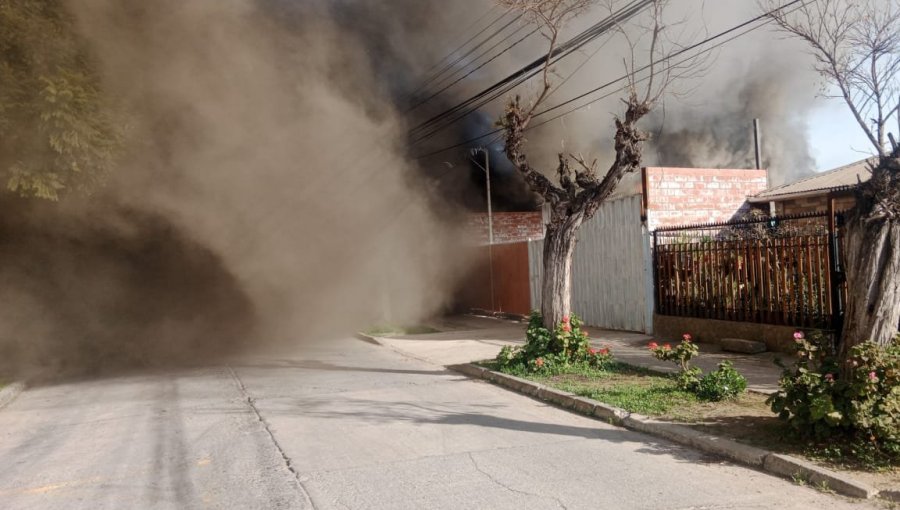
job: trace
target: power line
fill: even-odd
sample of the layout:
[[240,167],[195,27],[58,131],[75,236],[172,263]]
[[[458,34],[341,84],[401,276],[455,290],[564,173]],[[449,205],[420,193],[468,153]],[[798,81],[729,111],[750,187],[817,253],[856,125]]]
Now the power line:
[[413,140],[413,144],[419,143],[490,102],[503,95],[541,72],[545,64],[551,65],[561,60],[622,22],[626,21],[650,5],[655,0],[634,0],[617,12],[602,20],[558,47],[549,55],[540,57],[507,77],[459,104],[423,122],[409,131],[413,136],[426,130],[431,129]]
[[[529,32],[524,36],[491,57],[487,60],[440,89],[412,107],[409,111],[433,99],[462,81],[467,78],[529,38],[540,30],[538,27]],[[526,27],[522,26],[486,51],[477,56],[473,62],[477,62],[483,56],[522,31]],[[464,70],[464,68],[439,81],[438,86],[439,86],[455,76],[455,75]]]
[[[448,64],[438,73],[419,87],[419,91],[424,92],[430,82],[436,79],[442,75],[447,71],[452,69],[465,59],[504,31],[519,20],[524,15],[520,14],[497,30],[478,44],[452,62]],[[448,88],[449,86],[417,102],[406,110],[407,113],[412,111],[429,101]],[[503,42],[523,29],[525,27],[521,27],[486,51],[490,51]],[[457,71],[443,78],[439,81],[438,86],[448,79],[452,77],[459,72]],[[457,79],[451,86],[459,81]],[[485,53],[482,54],[475,58],[479,58]]]
[[[409,94],[410,98],[414,97],[434,79],[436,75],[443,73],[447,66],[452,66],[453,64],[444,65],[445,62],[461,51],[468,45],[497,23],[510,12],[507,10],[497,17],[489,24],[476,33],[464,42],[458,47],[451,51],[424,73],[426,77],[420,85],[413,91]],[[500,7],[498,3],[480,16],[472,25],[476,25]],[[456,35],[461,35],[466,32],[464,30]]]
[[[671,63],[664,68],[656,71],[653,75],[667,71],[701,55],[712,51],[746,34],[756,30],[768,24],[771,20],[764,20],[777,12],[799,4],[815,0],[792,0],[786,4],[742,23],[692,45],[684,48],[668,56],[663,60]],[[639,69],[597,87],[559,104],[536,113],[533,117],[537,118],[576,102],[588,96],[610,87],[650,68],[652,64],[647,64]],[[499,128],[481,135],[439,150],[432,151],[423,155],[417,156],[413,159],[424,159],[451,150],[469,145],[482,139],[501,132],[503,128]],[[623,89],[619,88],[608,94],[534,125],[530,126],[527,130],[534,129],[554,120],[558,119],[606,98]],[[673,64],[671,60],[712,42],[740,31],[763,20],[765,21],[740,33]],[[651,75],[649,75],[638,81],[649,79]]]

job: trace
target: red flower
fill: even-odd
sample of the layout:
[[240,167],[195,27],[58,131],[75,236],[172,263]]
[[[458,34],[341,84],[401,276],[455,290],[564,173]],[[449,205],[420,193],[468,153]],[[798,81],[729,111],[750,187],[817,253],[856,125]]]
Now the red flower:
[[568,315],[562,318],[562,323],[567,324],[570,322],[570,319]]
[[834,380],[834,375],[830,373],[826,373],[824,376],[824,379],[828,382],[833,382]]
[[648,344],[648,348],[652,350],[654,350],[658,348],[660,346],[655,342],[651,342]]
[[667,343],[663,345],[664,350],[671,350],[671,344]]
[[544,364],[544,360],[540,357],[535,360],[535,365],[538,367],[542,367]]
[[571,332],[572,328],[571,327],[568,323],[564,323],[566,324],[563,324],[562,329],[564,332]]
[[689,333],[685,333],[684,335],[683,333],[683,340],[686,342],[690,342],[692,341],[692,337]]
[[588,348],[590,349],[588,351],[591,356],[596,355],[598,351],[597,350],[593,348]]
[[801,331],[796,331],[793,335],[795,341],[799,342],[804,339],[805,336],[803,332]]
[[610,351],[609,350],[608,348],[604,348],[599,351],[601,355],[608,355]]
[[878,382],[879,378],[877,376],[876,372],[872,371],[868,374],[868,376],[869,380],[873,382]]

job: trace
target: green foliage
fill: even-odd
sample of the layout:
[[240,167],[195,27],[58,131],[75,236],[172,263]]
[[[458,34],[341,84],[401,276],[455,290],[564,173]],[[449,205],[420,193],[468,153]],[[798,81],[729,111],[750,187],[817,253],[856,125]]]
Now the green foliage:
[[717,370],[711,372],[702,377],[697,384],[696,391],[697,396],[703,400],[715,402],[736,398],[747,389],[747,381],[733,366],[731,361],[726,360],[719,364]]
[[699,353],[699,349],[692,341],[691,335],[686,333],[682,338],[682,342],[674,348],[670,344],[666,343],[661,346],[655,342],[651,342],[648,347],[655,357],[662,361],[669,361],[677,364],[679,369],[675,377],[679,387],[685,391],[696,391],[702,372],[699,368],[694,367],[690,367],[690,360]]
[[771,407],[799,437],[820,440],[839,437],[848,440],[856,447],[858,456],[866,456],[865,448],[880,454],[900,459],[900,335],[888,347],[882,348],[873,343],[866,343],[853,347],[843,371],[829,341],[818,333],[808,338],[798,331],[795,336],[798,359],[793,366],[785,370],[780,381],[780,390],[767,400]]
[[74,190],[88,192],[102,182],[112,165],[115,152],[121,141],[121,129],[110,114],[111,108],[101,91],[100,80],[88,55],[85,43],[76,35],[73,21],[60,0],[0,0],[0,178],[4,179],[9,190],[24,196],[56,200],[65,193]]
[[690,366],[690,362],[699,352],[698,346],[692,342],[692,335],[685,333],[682,338],[682,342],[674,348],[668,343],[661,346],[655,342],[651,342],[648,347],[656,358],[665,361],[675,362],[679,369],[674,378],[678,387],[683,391],[694,393],[702,400],[711,401],[718,401],[735,398],[745,391],[747,386],[746,379],[735,369],[730,361],[720,363],[717,370],[705,375],[699,368]]
[[499,370],[510,373],[519,373],[523,371],[549,374],[558,373],[576,366],[582,366],[602,370],[612,362],[612,357],[608,348],[595,349],[591,347],[588,335],[582,329],[582,323],[576,315],[564,318],[552,332],[544,327],[540,313],[532,312],[526,334],[526,341],[523,347],[504,346],[496,358]]

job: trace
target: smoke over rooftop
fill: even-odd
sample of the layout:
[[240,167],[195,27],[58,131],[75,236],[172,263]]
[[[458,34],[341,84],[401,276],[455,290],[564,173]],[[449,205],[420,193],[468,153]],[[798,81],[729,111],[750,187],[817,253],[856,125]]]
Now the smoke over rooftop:
[[[7,266],[0,324],[6,333],[0,348],[36,365],[88,365],[99,369],[117,361],[201,357],[222,352],[221,346],[328,337],[380,320],[409,321],[440,308],[467,260],[461,256],[456,214],[483,205],[483,176],[466,147],[416,163],[409,156],[458,143],[491,128],[504,106],[498,100],[420,146],[408,148],[407,129],[469,96],[536,57],[544,46],[540,37],[528,39],[434,100],[409,113],[409,99],[431,67],[464,39],[474,18],[494,5],[490,0],[372,2],[363,0],[156,0],[152,2],[66,0],[99,64],[106,88],[129,114],[130,128],[123,157],[109,185],[89,200],[70,200],[60,208],[12,201],[5,203],[3,248],[14,262]],[[684,100],[669,100],[650,128],[659,138],[648,152],[648,165],[751,166],[750,122],[762,117],[766,160],[783,180],[811,166],[803,119],[812,103],[804,98],[812,77],[796,70],[809,68],[773,44],[755,44],[768,35],[755,34],[745,43],[722,50],[715,67]],[[552,173],[557,150],[579,152],[602,159],[611,157],[612,114],[620,104],[613,98],[530,132],[531,152]],[[609,36],[594,57],[590,48],[559,65],[552,105],[622,74],[622,40]],[[712,33],[756,13],[745,0],[724,0],[698,10],[693,2],[675,0],[671,9]],[[490,152],[496,209],[532,209],[535,200],[494,145]],[[572,24],[572,34],[594,21],[588,14]]]

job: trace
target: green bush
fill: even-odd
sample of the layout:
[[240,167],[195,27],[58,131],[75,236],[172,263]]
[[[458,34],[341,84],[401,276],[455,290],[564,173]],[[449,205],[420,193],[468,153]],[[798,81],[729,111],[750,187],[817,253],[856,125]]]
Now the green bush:
[[682,342],[674,348],[668,343],[661,346],[655,342],[651,342],[648,346],[654,357],[662,361],[668,361],[678,364],[679,372],[675,375],[676,382],[681,390],[691,392],[696,392],[698,384],[702,375],[702,371],[698,368],[689,366],[691,359],[699,353],[699,349],[696,344],[692,342],[692,338],[690,334],[686,333],[682,337]]
[[747,384],[746,380],[733,366],[732,362],[726,360],[718,365],[718,369],[707,374],[698,381],[696,388],[696,393],[699,398],[703,400],[716,402],[728,399],[734,399],[746,390]]
[[552,332],[544,327],[540,313],[532,312],[526,334],[526,341],[523,347],[503,346],[495,361],[502,372],[528,372],[554,374],[574,366],[581,366],[597,369],[604,369],[611,363],[612,357],[608,348],[595,349],[591,347],[588,335],[581,329],[582,323],[577,316],[565,317]]
[[684,391],[693,393],[700,399],[710,401],[719,401],[736,397],[747,389],[746,379],[735,369],[730,361],[720,363],[717,370],[704,375],[701,369],[690,366],[690,362],[699,352],[699,347],[692,340],[692,336],[686,332],[682,337],[682,342],[674,348],[668,343],[661,346],[655,342],[651,342],[648,346],[654,357],[662,361],[669,361],[675,363],[678,367],[678,372],[673,376],[679,388]]
[[900,335],[887,348],[881,348],[870,342],[853,347],[842,377],[839,362],[829,341],[817,334],[808,339],[798,331],[795,335],[798,360],[791,368],[786,368],[780,380],[780,390],[767,400],[772,409],[801,437],[819,440],[842,437],[892,457],[900,457]]

